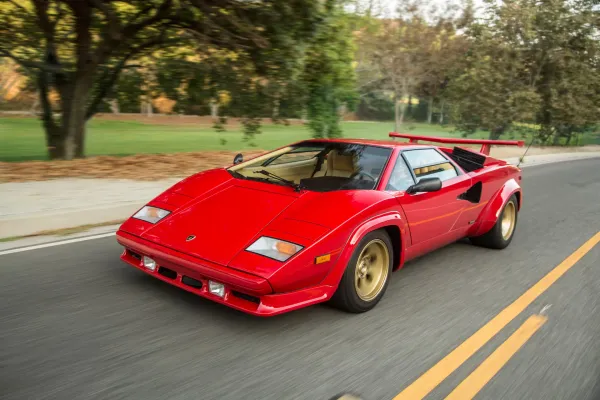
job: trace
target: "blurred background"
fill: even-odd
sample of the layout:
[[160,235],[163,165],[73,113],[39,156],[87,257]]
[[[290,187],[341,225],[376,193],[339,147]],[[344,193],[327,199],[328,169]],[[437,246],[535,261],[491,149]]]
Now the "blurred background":
[[105,0],[65,1],[4,0],[0,6],[0,156],[3,181],[41,178],[49,167],[18,163],[34,160],[67,160],[101,156],[120,156],[120,161],[110,157],[54,168],[51,177],[116,174],[122,162],[140,171],[137,178],[144,179],[147,163],[163,162],[151,155],[194,152],[193,157],[171,158],[164,176],[182,168],[182,174],[230,162],[233,153],[242,150],[249,153],[266,150],[309,137],[361,137],[385,139],[391,130],[429,135],[536,140],[534,147],[600,145],[597,126],[600,79],[597,36],[598,16],[592,1],[479,1],[345,0],[239,1],[166,0],[114,1]]

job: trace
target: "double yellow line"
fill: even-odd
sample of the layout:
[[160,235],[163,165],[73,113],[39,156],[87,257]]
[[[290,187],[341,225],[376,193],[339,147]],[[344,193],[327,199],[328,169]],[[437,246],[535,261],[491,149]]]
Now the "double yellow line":
[[[396,396],[393,400],[422,399],[472,356],[530,305],[535,300],[571,268],[600,241],[600,231],[535,284],[516,300],[460,345]],[[542,315],[532,315],[496,350],[474,371],[451,392],[447,399],[454,400],[472,399],[526,342],[548,319]]]

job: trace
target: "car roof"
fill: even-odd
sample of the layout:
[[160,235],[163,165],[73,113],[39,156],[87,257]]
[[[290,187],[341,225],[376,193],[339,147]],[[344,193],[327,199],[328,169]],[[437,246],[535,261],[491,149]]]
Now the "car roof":
[[408,142],[404,142],[391,140],[376,140],[372,139],[350,138],[340,138],[338,139],[309,139],[298,142],[297,144],[310,142],[335,143],[340,143],[359,144],[376,146],[390,148],[402,147],[402,149],[420,148],[424,148],[439,147],[433,145],[417,144]]

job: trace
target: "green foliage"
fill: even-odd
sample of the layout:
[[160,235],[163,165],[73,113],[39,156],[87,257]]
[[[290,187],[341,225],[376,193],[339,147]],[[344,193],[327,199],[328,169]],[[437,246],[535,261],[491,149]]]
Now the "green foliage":
[[349,22],[345,14],[337,6],[332,5],[328,16],[314,38],[310,43],[306,52],[305,65],[301,80],[306,92],[306,109],[310,128],[315,138],[332,137],[341,137],[342,133],[339,123],[340,119],[340,108],[344,106],[354,108],[357,100],[355,89],[355,77],[352,65],[354,51]]
[[600,99],[600,77],[597,64],[598,46],[596,35],[596,16],[591,2],[572,2],[564,0],[513,0],[487,6],[489,19],[471,25],[468,33],[470,44],[468,55],[462,67],[452,80],[449,87],[453,104],[453,118],[459,130],[468,134],[479,128],[489,130],[491,138],[497,138],[517,122],[535,122],[539,124],[539,143],[548,143],[552,137],[554,144],[559,144],[563,137],[568,144],[572,135],[585,130],[600,118],[598,106]]
[[394,120],[394,103],[392,97],[379,91],[367,91],[360,99],[356,112],[358,119],[373,120]]
[[[258,132],[256,104],[264,104],[265,87],[283,87],[301,65],[303,48],[317,30],[327,12],[326,4],[319,0],[295,0],[263,2],[228,0],[131,0],[126,2],[114,0],[66,1],[57,0],[41,1],[15,0],[0,3],[0,57],[9,57],[31,72],[37,83],[50,156],[54,158],[71,158],[84,155],[85,123],[96,113],[113,90],[121,74],[133,64],[141,63],[143,96],[149,99],[161,93],[167,93],[179,101],[179,107],[191,107],[193,102],[215,97],[215,91],[223,87],[238,98],[237,109],[247,120],[247,132],[250,137]],[[50,92],[57,92],[61,114],[56,118],[56,106],[50,99]],[[123,79],[115,96],[122,97],[129,84]],[[189,73],[186,67],[193,65]]]
[[127,70],[120,75],[116,86],[113,90],[110,97],[113,97],[117,99],[120,107],[120,112],[129,113],[135,113],[140,111],[140,99],[143,94],[142,86],[144,79],[141,73],[136,70]]

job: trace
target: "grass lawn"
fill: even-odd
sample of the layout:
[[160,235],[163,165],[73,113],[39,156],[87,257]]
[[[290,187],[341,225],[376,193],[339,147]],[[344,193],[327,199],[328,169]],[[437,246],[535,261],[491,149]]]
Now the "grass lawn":
[[[132,121],[116,121],[96,119],[89,122],[85,147],[87,155],[125,155],[145,153],[172,153],[179,152],[257,149],[268,150],[299,140],[310,138],[310,132],[307,127],[300,125],[263,125],[262,130],[250,143],[244,141],[242,131],[238,128],[228,128],[227,132],[217,133],[211,127],[202,125],[152,125],[147,123]],[[0,161],[12,161],[43,160],[47,158],[44,136],[40,121],[34,118],[16,118],[6,117],[0,119]],[[344,122],[342,126],[344,137],[357,138],[388,139],[388,133],[394,129],[393,122]],[[449,136],[461,136],[450,127],[413,123],[406,123],[401,132],[426,135]],[[478,132],[472,137],[487,137],[487,132]],[[506,139],[517,139],[507,134]],[[221,144],[221,138],[226,140],[225,145]]]

